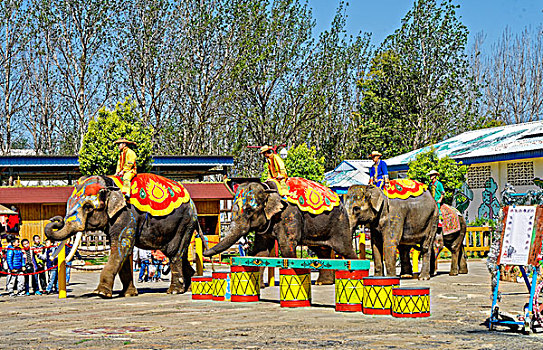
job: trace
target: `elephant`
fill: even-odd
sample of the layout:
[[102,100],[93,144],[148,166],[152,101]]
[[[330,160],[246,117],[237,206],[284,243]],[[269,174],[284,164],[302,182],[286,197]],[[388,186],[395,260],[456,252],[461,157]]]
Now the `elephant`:
[[[217,245],[203,252],[204,256],[210,256],[221,253],[237,242],[242,237],[246,236],[251,232],[256,232],[252,248],[248,254],[252,256],[269,256],[277,240],[282,257],[289,258],[296,258],[296,246],[305,245],[315,252],[320,259],[330,259],[332,250],[348,259],[357,259],[356,254],[352,246],[352,240],[347,213],[341,201],[331,210],[316,214],[303,211],[297,205],[287,201],[279,193],[276,183],[269,181],[243,183],[238,188],[232,209],[232,220],[228,234]],[[334,281],[333,270],[321,270],[316,284],[332,284]]]
[[372,249],[376,276],[383,276],[383,258],[385,263],[387,276],[396,276],[396,249],[400,251],[401,267],[401,277],[412,277],[412,268],[409,255],[411,248],[420,244],[423,262],[419,279],[425,280],[430,278],[430,267],[438,221],[438,208],[430,192],[426,188],[417,196],[413,196],[403,199],[392,199],[387,197],[381,188],[371,185],[356,185],[349,188],[346,198],[346,205],[349,215],[352,233],[360,225],[364,225],[370,229]]
[[[115,277],[118,273],[123,286],[121,296],[134,296],[139,293],[133,283],[132,257],[133,247],[161,250],[170,260],[172,274],[170,286],[166,293],[172,294],[185,293],[189,288],[194,269],[190,265],[187,257],[189,244],[194,232],[201,233],[194,204],[186,191],[185,201],[167,215],[157,216],[142,211],[126,200],[119,187],[110,176],[84,176],[79,179],[67,204],[66,217],[58,216],[51,218],[45,229],[46,237],[59,242],[77,234],[73,250],[75,251],[83,232],[104,231],[110,238],[111,252],[107,263],[101,273],[98,286],[93,293],[105,298],[111,298]],[[159,179],[173,181],[151,174],[144,174],[154,176]],[[170,189],[164,187],[166,193],[175,193]],[[185,190],[177,184],[175,188],[180,191]]]
[[[451,276],[455,276],[459,274],[467,274],[468,270],[464,247],[464,240],[466,233],[467,224],[463,216],[453,208],[450,208],[457,212],[457,217],[459,221],[460,229],[444,235],[442,227],[439,227],[436,234],[435,245],[437,249],[436,258],[435,269],[437,272],[437,258],[444,246],[451,252],[451,265],[449,275]],[[440,207],[442,208],[447,205],[444,204]]]

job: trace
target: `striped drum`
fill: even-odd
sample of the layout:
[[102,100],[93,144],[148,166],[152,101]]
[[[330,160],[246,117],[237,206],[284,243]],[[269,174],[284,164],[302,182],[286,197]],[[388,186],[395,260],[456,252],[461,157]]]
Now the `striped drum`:
[[368,270],[347,271],[343,270],[337,270],[335,274],[335,297],[336,303],[335,310],[338,311],[354,312],[358,311],[362,311],[363,289],[363,278],[368,276]]
[[259,267],[253,266],[231,266],[231,302],[250,302],[259,301],[260,289]]
[[392,309],[392,316],[397,317],[430,317],[430,288],[410,287],[403,287],[401,288],[397,288],[393,290]]
[[212,300],[212,285],[213,287],[212,277],[196,276],[191,278],[192,299],[197,300]]
[[364,287],[363,304],[363,311],[365,314],[378,315],[391,315],[392,299],[392,291],[394,287],[399,287],[400,281],[398,277],[365,277],[363,280]]
[[213,272],[212,275],[213,284],[212,293],[212,300],[217,301],[224,301],[226,292],[228,272]]
[[300,268],[296,268],[292,269],[288,268],[280,268],[280,307],[307,307],[311,305],[311,280],[310,269]]

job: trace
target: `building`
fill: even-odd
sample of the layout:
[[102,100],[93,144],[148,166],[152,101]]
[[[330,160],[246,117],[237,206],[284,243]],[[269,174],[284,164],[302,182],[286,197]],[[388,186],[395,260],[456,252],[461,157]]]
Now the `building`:
[[347,192],[349,187],[353,185],[367,185],[369,182],[369,171],[373,163],[373,160],[344,160],[333,170],[325,174],[325,180],[328,186],[335,192],[341,196],[345,195]]
[[463,212],[469,222],[479,218],[488,218],[495,219],[500,209],[501,194],[506,184],[513,185],[518,193],[539,189],[533,182],[534,177],[543,177],[543,121],[534,122],[484,129],[466,132],[436,144],[430,147],[426,147],[395,157],[386,160],[391,178],[403,177],[407,171],[409,161],[414,160],[417,155],[434,147],[439,157],[449,156],[455,160],[469,166],[466,182],[463,188],[455,194],[456,207]]
[[[73,186],[2,186],[0,190],[0,204],[10,207],[14,205],[19,211],[22,221],[20,237],[29,239],[34,235],[44,236],[44,228],[51,217],[58,215],[64,216],[66,212],[66,203],[73,190]],[[78,159],[74,156],[6,156],[0,158],[0,175],[4,180],[10,177],[24,181],[47,181],[71,183],[80,176]],[[176,180],[185,179],[193,180],[211,176],[222,176],[226,181],[227,167],[233,166],[233,156],[162,156],[154,158],[153,172]],[[180,181],[187,189],[197,208],[202,229],[210,235],[218,235],[221,230],[221,208],[228,208],[234,195],[225,182],[187,182]]]

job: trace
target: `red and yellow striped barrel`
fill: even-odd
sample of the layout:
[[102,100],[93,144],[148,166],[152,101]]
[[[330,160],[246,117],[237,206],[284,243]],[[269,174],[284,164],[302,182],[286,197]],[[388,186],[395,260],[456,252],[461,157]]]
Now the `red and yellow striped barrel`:
[[280,268],[280,307],[306,307],[311,306],[311,280],[310,269],[300,268]]
[[212,277],[194,276],[191,280],[192,300],[211,300],[212,298],[213,281]]
[[362,311],[363,291],[363,278],[368,276],[369,272],[368,270],[347,271],[348,270],[337,270],[335,274],[335,311],[353,312]]
[[363,302],[363,313],[373,315],[391,315],[392,299],[392,292],[393,288],[399,287],[400,281],[398,277],[365,277],[363,280],[364,287]]
[[393,297],[392,302],[392,316],[397,317],[408,317],[412,318],[419,317],[430,317],[430,288],[424,287],[403,287],[401,288],[395,288],[392,293]]
[[212,293],[212,300],[217,301],[224,301],[226,292],[228,272],[213,272],[212,275],[213,284]]
[[260,291],[260,276],[259,267],[255,266],[231,266],[231,302],[252,302],[259,301]]

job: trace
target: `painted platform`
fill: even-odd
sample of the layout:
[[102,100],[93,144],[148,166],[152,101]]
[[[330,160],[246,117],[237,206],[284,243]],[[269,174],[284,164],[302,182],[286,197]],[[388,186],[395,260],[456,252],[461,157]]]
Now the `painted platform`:
[[231,257],[231,266],[253,266],[266,267],[289,268],[307,268],[320,270],[322,269],[345,270],[370,270],[370,260],[357,260],[335,259],[314,259],[276,258],[254,257]]

